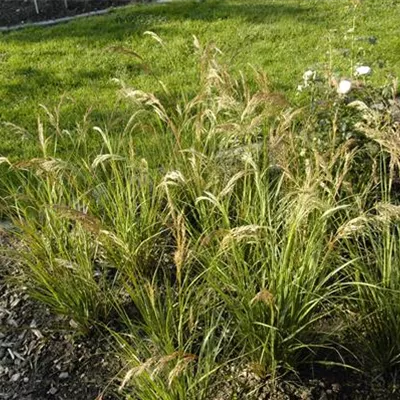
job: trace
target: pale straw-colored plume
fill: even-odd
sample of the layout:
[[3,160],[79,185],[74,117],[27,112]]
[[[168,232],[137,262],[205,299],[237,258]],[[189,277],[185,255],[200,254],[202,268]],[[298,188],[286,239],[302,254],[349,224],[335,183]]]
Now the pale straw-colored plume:
[[228,248],[232,243],[236,243],[249,241],[254,240],[261,237],[264,232],[265,228],[261,226],[252,224],[253,225],[246,225],[238,227],[233,228],[228,231],[223,238],[220,246],[224,249]]

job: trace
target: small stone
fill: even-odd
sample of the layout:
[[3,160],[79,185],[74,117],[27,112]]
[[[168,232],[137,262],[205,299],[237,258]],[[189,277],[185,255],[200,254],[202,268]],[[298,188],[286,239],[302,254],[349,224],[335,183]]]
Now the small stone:
[[0,347],[7,348],[13,347],[14,345],[14,343],[12,342],[2,342],[1,344],[0,342]]
[[69,373],[67,372],[62,372],[61,374],[60,372],[59,378],[62,379],[67,379],[69,377]]
[[79,325],[72,319],[69,321],[70,326],[75,329],[77,329]]
[[42,333],[37,329],[32,329],[31,331],[38,339],[42,339],[44,337]]
[[14,328],[18,328],[18,323],[15,319],[11,318],[7,320],[7,325],[12,326]]
[[20,303],[21,299],[18,297],[17,297],[11,302],[10,307],[11,308],[13,309],[14,308]]
[[12,375],[10,379],[11,382],[16,382],[20,379],[21,375],[20,373],[16,373]]
[[53,387],[52,386],[48,392],[49,394],[54,395],[57,393],[57,388]]
[[332,391],[335,393],[339,393],[341,390],[341,385],[338,383],[333,383],[331,387],[332,387]]
[[15,360],[15,357],[11,349],[9,348],[7,348],[7,350],[10,356],[13,361]]

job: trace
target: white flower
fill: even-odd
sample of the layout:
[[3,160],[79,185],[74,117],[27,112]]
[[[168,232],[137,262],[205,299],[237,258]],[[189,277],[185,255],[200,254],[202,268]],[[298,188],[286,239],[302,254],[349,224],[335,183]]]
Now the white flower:
[[372,72],[372,71],[371,67],[367,66],[359,66],[358,68],[357,66],[355,73],[357,76],[368,75]]
[[352,85],[351,81],[346,79],[342,79],[339,83],[337,90],[338,93],[344,95],[350,92],[352,87]]
[[297,88],[298,93],[299,92],[303,91],[303,85],[298,85]]

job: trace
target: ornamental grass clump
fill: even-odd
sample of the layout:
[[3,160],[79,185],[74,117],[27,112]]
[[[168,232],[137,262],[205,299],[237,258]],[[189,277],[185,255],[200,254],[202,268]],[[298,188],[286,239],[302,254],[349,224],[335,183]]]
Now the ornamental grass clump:
[[[195,48],[200,52],[199,91],[191,98],[176,99],[164,84],[161,96],[122,86],[122,93],[132,104],[132,118],[120,134],[95,126],[101,142],[95,152],[86,145],[87,126],[83,124],[74,131],[62,131],[53,115],[48,131],[39,123],[40,158],[15,163],[1,157],[0,161],[8,170],[4,211],[17,227],[14,233],[20,244],[19,260],[23,281],[33,295],[50,306],[52,310],[66,315],[85,332],[96,325],[115,339],[125,365],[118,382],[120,395],[133,399],[191,399],[258,398],[268,382],[275,384],[283,377],[297,378],[307,370],[326,371],[333,367],[363,372],[369,377],[394,376],[398,370],[399,351],[398,318],[398,194],[396,190],[399,170],[397,135],[398,126],[386,111],[375,111],[361,101],[347,105],[331,87],[325,88],[337,107],[330,108],[323,102],[315,109],[290,110],[282,96],[273,93],[264,74],[255,72],[253,78],[235,77],[217,62],[219,51],[212,46],[204,48],[195,39]],[[145,132],[158,132],[161,138],[154,151],[154,159],[142,160],[137,151]],[[344,121],[358,137],[340,136],[339,128]],[[75,144],[75,151],[65,156],[60,150],[66,142]],[[321,125],[317,121],[322,114],[328,123]],[[251,383],[242,376],[251,376]]]
[[398,369],[400,357],[400,340],[398,328],[400,314],[399,305],[400,288],[399,271],[399,248],[398,243],[399,231],[398,227],[399,213],[398,206],[383,204],[378,204],[357,228],[353,229],[352,233],[341,240],[343,248],[353,261],[347,270],[349,290],[352,300],[349,305],[348,324],[353,335],[353,351],[359,358],[360,367],[376,377],[393,380]]
[[[342,325],[336,326],[332,321],[340,317],[340,304],[348,261],[337,263],[330,238],[338,213],[348,205],[337,204],[337,195],[349,172],[353,154],[350,148],[342,146],[330,160],[314,153],[313,145],[294,131],[296,113],[283,114],[271,125],[269,112],[259,113],[266,107],[265,100],[258,103],[257,124],[249,117],[239,137],[228,129],[226,119],[236,114],[240,104],[237,99],[255,98],[245,81],[239,86],[246,96],[236,88],[235,97],[226,95],[229,91],[220,82],[229,82],[228,88],[232,88],[231,79],[223,75],[216,87],[206,83],[209,98],[192,110],[192,122],[184,120],[184,129],[174,118],[161,113],[165,108],[159,100],[135,102],[137,107],[153,107],[155,123],[164,127],[174,137],[192,137],[191,147],[175,151],[171,170],[162,177],[160,187],[165,193],[167,217],[173,244],[169,257],[170,269],[164,269],[162,280],[158,274],[144,281],[132,273],[126,280],[133,303],[138,305],[143,320],[131,324],[132,337],[123,341],[131,365],[121,384],[121,391],[131,390],[134,397],[156,398],[162,392],[169,398],[191,398],[192,393],[201,393],[202,398],[209,398],[216,387],[229,392],[229,383],[224,388],[224,382],[237,379],[243,370],[254,365],[261,380],[276,378],[310,364],[336,364],[345,366],[346,348],[335,343]],[[183,361],[172,362],[168,369],[158,368],[158,361],[176,354],[190,354],[190,364]],[[181,379],[173,382],[169,378],[184,363]],[[215,347],[211,355],[202,353],[211,342]],[[214,60],[211,64],[212,74],[216,74]],[[204,119],[202,115],[212,116],[213,120]],[[309,159],[298,151],[303,148]],[[189,131],[202,133],[190,136]],[[141,94],[141,99],[151,98]]]
[[[5,210],[16,226],[15,235],[21,247],[15,257],[20,262],[23,280],[33,296],[46,303],[55,311],[68,316],[85,331],[98,322],[106,321],[111,309],[111,297],[117,299],[122,287],[120,281],[121,271],[134,265],[141,265],[143,275],[149,273],[156,247],[150,244],[161,232],[160,224],[163,206],[159,199],[157,188],[145,161],[136,158],[132,148],[128,146],[122,151],[114,151],[120,138],[112,138],[96,127],[103,140],[102,153],[92,155],[81,141],[81,131],[53,133],[46,137],[42,124],[39,124],[39,144],[43,157],[8,164],[7,185],[8,195],[5,199]],[[74,140],[73,133],[77,136],[75,152],[62,159],[59,155],[58,144],[63,141]],[[152,249],[149,254],[147,246]]]

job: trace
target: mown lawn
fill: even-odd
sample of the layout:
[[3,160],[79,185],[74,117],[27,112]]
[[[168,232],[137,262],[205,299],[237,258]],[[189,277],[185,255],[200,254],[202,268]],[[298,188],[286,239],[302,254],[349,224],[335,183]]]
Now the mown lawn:
[[[37,114],[43,114],[40,103],[54,109],[63,95],[61,126],[69,129],[91,108],[91,121],[102,126],[107,125],[111,131],[120,128],[130,116],[129,104],[119,101],[118,86],[112,79],[117,78],[134,87],[159,94],[160,88],[154,75],[166,84],[170,90],[178,96],[189,96],[196,92],[198,57],[193,45],[193,35],[197,36],[201,43],[214,42],[222,52],[222,61],[230,65],[233,71],[248,71],[253,67],[266,71],[274,89],[285,94],[291,102],[302,102],[296,91],[306,69],[320,67],[331,59],[333,69],[345,76],[350,75],[352,63],[367,64],[374,68],[373,80],[382,83],[390,74],[399,75],[400,33],[400,3],[393,0],[367,0],[355,8],[353,3],[347,0],[281,0],[207,0],[202,2],[180,1],[168,4],[133,6],[117,10],[106,16],[82,20],[55,27],[30,29],[0,35],[0,121],[14,123],[35,133]],[[1,126],[0,154],[14,159],[34,153],[31,142],[8,127]],[[147,31],[155,32],[164,42],[164,47],[148,35],[143,35]],[[136,52],[142,59],[115,49],[117,47]],[[354,34],[349,32],[355,22]]]

